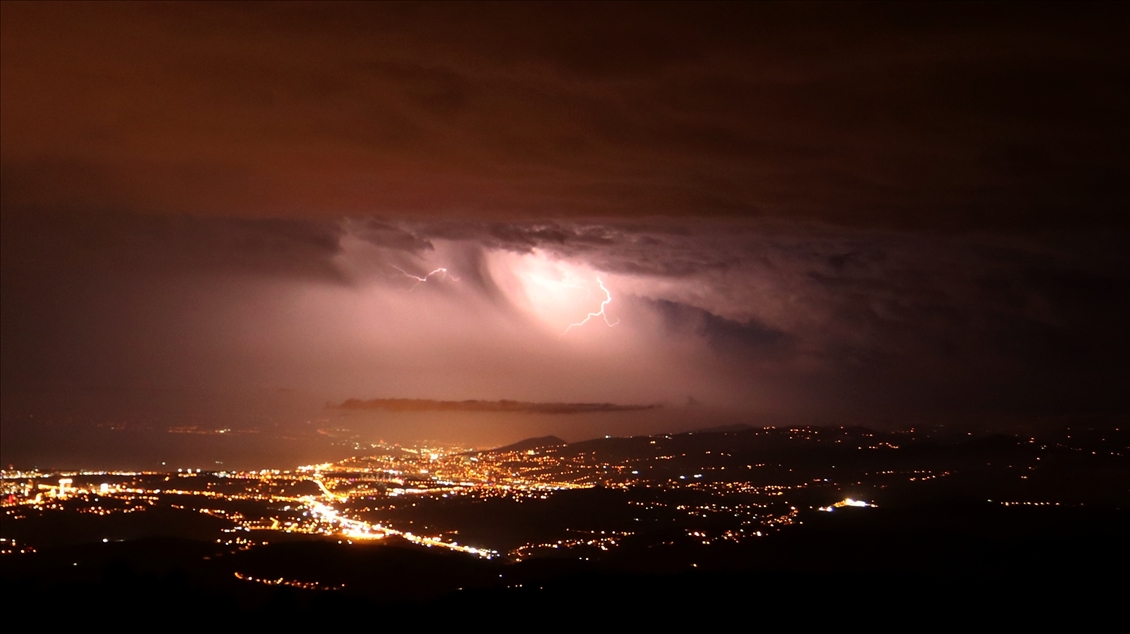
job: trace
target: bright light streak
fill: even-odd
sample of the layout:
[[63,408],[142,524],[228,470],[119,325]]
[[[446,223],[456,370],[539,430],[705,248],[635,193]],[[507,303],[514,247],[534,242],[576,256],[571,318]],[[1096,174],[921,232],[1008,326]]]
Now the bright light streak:
[[607,326],[614,326],[620,321],[611,314],[609,307],[614,298],[611,289],[614,285],[605,283],[606,273],[592,268],[584,264],[553,257],[537,250],[527,253],[493,252],[488,259],[491,278],[511,302],[544,322],[551,332],[561,337],[567,334],[574,335],[573,330],[602,318]]
[[316,477],[314,481],[327,497],[337,500],[339,499],[342,500],[348,499],[348,496],[335,494],[326,487],[321,479]]
[[865,508],[873,508],[878,506],[876,504],[855,500],[851,498],[845,498],[844,500],[825,507],[819,507],[818,511],[831,512],[836,508],[850,507]]
[[619,323],[619,318],[614,322],[610,321],[606,312],[606,307],[613,300],[610,292],[604,285],[601,279],[597,277],[597,282],[601,289],[605,294],[605,299],[601,302],[599,311],[595,312],[590,312],[582,321],[570,324],[560,336],[563,336],[568,333],[570,329],[584,325],[595,317],[602,317],[605,322],[611,328]]
[[342,516],[337,510],[311,496],[303,496],[301,500],[317,520],[330,525],[336,525],[338,534],[347,538],[359,540],[373,540],[382,539],[390,535],[396,535],[419,545],[439,547],[470,554],[489,559],[498,555],[496,551],[461,545],[456,542],[449,542],[438,538],[416,535],[410,532],[400,531],[378,523],[372,524]]
[[444,267],[437,268],[423,276],[419,276],[411,274],[401,268],[394,265],[390,265],[407,277],[416,281],[410,290],[413,290],[421,283],[427,282],[432,276],[439,275],[439,279],[443,280],[449,277],[453,281],[460,281],[459,277],[449,274],[448,269]]

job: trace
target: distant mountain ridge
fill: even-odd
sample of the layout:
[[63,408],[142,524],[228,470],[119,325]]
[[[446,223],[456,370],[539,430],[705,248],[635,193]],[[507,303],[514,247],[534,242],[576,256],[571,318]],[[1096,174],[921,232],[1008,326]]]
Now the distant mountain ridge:
[[478,453],[496,453],[519,452],[548,447],[564,446],[569,443],[558,437],[549,435],[547,436],[525,439],[512,444],[484,451]]

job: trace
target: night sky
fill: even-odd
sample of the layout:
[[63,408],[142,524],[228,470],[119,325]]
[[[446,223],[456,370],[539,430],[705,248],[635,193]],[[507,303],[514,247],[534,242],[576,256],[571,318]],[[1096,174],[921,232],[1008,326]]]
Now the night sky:
[[[503,443],[543,431],[568,438],[686,428],[716,420],[754,424],[951,424],[1024,427],[1082,418],[1125,419],[1129,339],[1130,12],[1117,4],[183,4],[2,4],[0,195],[2,202],[2,380],[6,463],[78,425],[118,420],[221,425],[340,416],[347,399],[421,399],[412,413],[362,406],[380,435]],[[15,426],[32,415],[58,421],[39,442],[11,440]],[[447,401],[520,401],[519,413],[488,404],[464,418]]]

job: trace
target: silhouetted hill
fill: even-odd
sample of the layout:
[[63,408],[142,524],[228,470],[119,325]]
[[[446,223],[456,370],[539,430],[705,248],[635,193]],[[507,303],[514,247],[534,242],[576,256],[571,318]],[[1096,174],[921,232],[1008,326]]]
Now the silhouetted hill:
[[550,435],[541,437],[525,439],[509,445],[492,449],[482,453],[496,453],[519,452],[548,447],[562,446],[569,443],[555,436]]

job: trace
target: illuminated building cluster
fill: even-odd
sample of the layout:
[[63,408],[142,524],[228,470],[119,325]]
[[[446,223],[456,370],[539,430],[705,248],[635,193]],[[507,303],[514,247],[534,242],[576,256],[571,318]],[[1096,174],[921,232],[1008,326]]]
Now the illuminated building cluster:
[[[4,471],[0,480],[0,498],[6,523],[68,512],[95,520],[132,513],[173,511],[203,515],[217,527],[209,538],[236,551],[286,539],[329,538],[348,544],[390,539],[487,558],[525,559],[530,557],[609,552],[630,536],[676,528],[690,541],[701,545],[752,540],[803,521],[804,512],[874,507],[873,495],[895,486],[927,486],[954,473],[952,468],[902,459],[906,447],[931,437],[928,429],[881,434],[860,429],[806,427],[741,431],[741,437],[730,434],[690,434],[621,438],[484,451],[461,447],[369,445],[367,453],[338,462],[300,466],[292,470],[210,471],[184,468],[168,472],[77,471],[73,472]],[[606,496],[588,510],[613,513],[598,520],[587,511],[564,511],[548,533],[520,526],[507,538],[492,538],[492,516],[510,514],[516,523],[589,493]],[[1023,439],[1027,454],[1014,453],[997,471],[1019,482],[1036,473],[1042,456],[1057,447]],[[783,458],[796,443],[834,458],[803,462]],[[4,534],[3,554],[31,552],[33,545]],[[852,466],[850,456],[861,449],[881,452],[890,459],[869,458]],[[1002,505],[1058,505],[1058,500],[1011,498]],[[772,448],[750,453],[739,442]],[[108,527],[104,542],[119,539]],[[278,581],[246,578],[261,583]]]
[[330,586],[317,582],[308,582],[293,580],[288,580],[284,578],[268,579],[258,578],[253,576],[236,572],[234,573],[235,578],[245,581],[272,586],[287,586],[307,590],[341,590],[345,585]]

